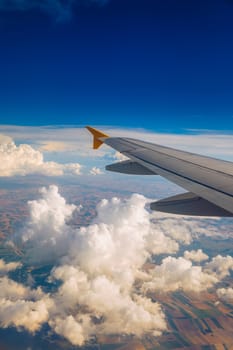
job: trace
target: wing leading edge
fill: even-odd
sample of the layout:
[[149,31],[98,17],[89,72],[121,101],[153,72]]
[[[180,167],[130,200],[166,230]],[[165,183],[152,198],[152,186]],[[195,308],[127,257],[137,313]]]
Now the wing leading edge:
[[111,137],[91,127],[87,127],[94,137],[94,148],[98,148],[103,142],[128,157],[129,161],[106,166],[107,170],[130,174],[159,175],[167,179],[188,190],[187,193],[161,200],[151,204],[151,209],[166,212],[187,215],[210,216],[224,216],[229,217],[233,216],[233,163],[170,148],[151,143],[129,138],[119,137]]

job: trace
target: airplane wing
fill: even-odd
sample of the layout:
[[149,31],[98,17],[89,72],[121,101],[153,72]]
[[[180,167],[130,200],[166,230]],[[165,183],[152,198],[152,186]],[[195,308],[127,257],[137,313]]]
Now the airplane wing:
[[104,143],[126,156],[130,159],[128,160],[106,166],[106,170],[127,174],[154,175],[159,175],[184,188],[187,192],[151,203],[151,209],[170,213],[186,215],[233,217],[233,163],[174,149],[135,139],[122,137],[110,137],[98,130],[88,126],[87,128],[92,134],[94,138],[93,144],[93,148],[97,149]]

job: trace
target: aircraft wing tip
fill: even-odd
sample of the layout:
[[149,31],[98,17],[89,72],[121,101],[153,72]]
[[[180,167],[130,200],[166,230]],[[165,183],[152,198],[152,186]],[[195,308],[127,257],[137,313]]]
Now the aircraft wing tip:
[[86,126],[86,128],[93,136],[93,149],[98,149],[103,143],[102,137],[103,138],[108,138],[109,136],[101,131],[90,126]]

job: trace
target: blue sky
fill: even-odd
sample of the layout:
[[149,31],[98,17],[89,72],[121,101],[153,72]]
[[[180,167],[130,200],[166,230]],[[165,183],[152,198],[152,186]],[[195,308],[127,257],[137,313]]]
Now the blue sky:
[[0,0],[0,45],[1,49],[0,82],[0,124],[43,125],[59,124],[94,125],[108,125],[126,127],[140,127],[160,131],[179,132],[183,129],[205,129],[233,131],[233,2],[220,0],[152,0],[66,1],[68,2],[46,0],[42,9],[37,0],[23,0],[20,4],[16,0],[6,1]]

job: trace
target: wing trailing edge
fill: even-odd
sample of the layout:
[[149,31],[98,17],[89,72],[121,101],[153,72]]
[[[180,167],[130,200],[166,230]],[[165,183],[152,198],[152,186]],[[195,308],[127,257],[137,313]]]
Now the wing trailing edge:
[[180,194],[160,200],[156,202],[151,203],[150,206],[151,210],[155,210],[157,211],[169,213],[182,215],[205,216],[211,216],[232,217],[233,214],[222,208],[190,192],[185,192],[187,193]]

